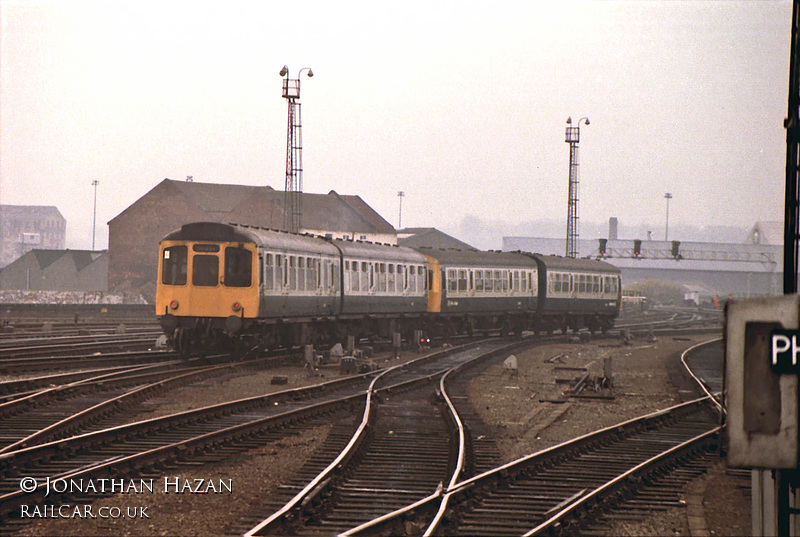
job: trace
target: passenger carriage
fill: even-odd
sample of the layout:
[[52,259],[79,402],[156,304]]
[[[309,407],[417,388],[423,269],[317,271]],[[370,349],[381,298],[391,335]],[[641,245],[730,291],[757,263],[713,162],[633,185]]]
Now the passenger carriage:
[[529,315],[536,311],[538,279],[536,262],[528,256],[513,252],[505,252],[419,248],[420,252],[425,254],[428,259],[430,285],[427,311],[440,314],[440,324],[445,333],[465,329],[468,333],[478,329],[494,329],[520,331],[529,320]]
[[424,330],[431,336],[494,331],[521,333],[525,330],[546,331],[588,328],[593,331],[611,328],[620,308],[619,269],[601,261],[512,252],[417,249],[304,235],[231,224],[191,223],[166,236],[160,243],[156,311],[172,345],[184,352],[213,347],[229,347],[234,341],[250,348],[340,342],[348,335],[358,337],[389,336],[399,331],[408,342],[416,330]]
[[598,260],[570,258],[537,254],[528,254],[537,262],[539,270],[539,311],[545,330],[566,329],[579,330],[586,327],[591,331],[605,331],[611,327],[620,310],[621,291],[620,272],[617,267]]

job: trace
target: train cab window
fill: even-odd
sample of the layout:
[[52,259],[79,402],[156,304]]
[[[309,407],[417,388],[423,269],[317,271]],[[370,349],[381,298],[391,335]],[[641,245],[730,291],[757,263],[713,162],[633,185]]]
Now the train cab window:
[[166,285],[185,285],[187,281],[188,251],[187,246],[183,245],[179,245],[166,248],[163,250],[162,271],[162,283]]
[[196,286],[217,286],[219,282],[219,257],[212,255],[194,255],[192,265],[192,284]]
[[243,248],[233,247],[225,247],[225,261],[224,284],[228,287],[249,287],[252,283],[252,251]]

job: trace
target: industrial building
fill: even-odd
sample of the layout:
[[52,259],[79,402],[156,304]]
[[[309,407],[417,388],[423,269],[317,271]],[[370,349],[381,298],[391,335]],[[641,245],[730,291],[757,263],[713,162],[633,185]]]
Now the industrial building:
[[[109,291],[117,293],[137,292],[149,299],[154,298],[157,267],[157,247],[160,239],[186,223],[205,221],[243,224],[275,229],[284,229],[284,192],[268,187],[203,183],[165,179],[109,222],[109,264],[108,279]],[[332,191],[326,195],[305,193],[300,194],[303,211],[300,232],[332,237],[395,244],[397,240],[395,229],[358,196],[340,195]]]
[[64,249],[66,242],[66,220],[55,206],[34,206],[0,205],[0,268],[4,267],[33,249]]
[[78,250],[59,250],[33,249],[0,270],[0,290],[55,291],[103,292],[107,291],[108,257],[106,252]]

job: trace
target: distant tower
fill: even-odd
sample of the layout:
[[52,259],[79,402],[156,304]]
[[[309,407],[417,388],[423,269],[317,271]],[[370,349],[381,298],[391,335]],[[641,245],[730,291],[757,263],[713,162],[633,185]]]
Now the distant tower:
[[287,99],[288,104],[285,197],[284,204],[284,228],[288,231],[297,232],[301,229],[302,219],[302,134],[300,104],[300,76],[304,70],[308,71],[307,76],[312,78],[313,74],[310,68],[301,68],[297,79],[289,79],[289,69],[285,65],[279,73],[283,78],[283,98]]
[[578,253],[579,219],[578,212],[579,190],[579,153],[578,149],[580,124],[583,120],[589,126],[589,119],[585,117],[578,120],[575,127],[572,127],[572,121],[570,116],[567,120],[566,137],[565,141],[570,144],[569,190],[568,199],[568,211],[566,245],[566,257],[576,258]]
[[398,225],[398,229],[402,229],[402,200],[404,196],[404,191],[400,191],[398,192],[399,202],[399,206]]
[[615,217],[611,217],[609,220],[609,227],[608,240],[618,240],[618,219]]

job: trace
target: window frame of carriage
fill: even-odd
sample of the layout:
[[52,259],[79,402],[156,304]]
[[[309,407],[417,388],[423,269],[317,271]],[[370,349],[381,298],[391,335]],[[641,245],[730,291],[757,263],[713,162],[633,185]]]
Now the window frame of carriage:
[[271,250],[259,252],[260,278],[260,286],[265,294],[279,295],[290,292],[300,294],[318,295],[323,294],[334,294],[338,291],[340,283],[338,276],[338,258],[329,256],[289,253]]
[[425,265],[420,263],[411,263],[376,261],[360,258],[343,258],[344,289],[346,294],[355,295],[412,296],[425,296]]
[[536,296],[538,289],[538,272],[536,268],[513,267],[466,267],[454,265],[444,268],[445,278],[443,287],[447,292],[448,297],[497,296],[518,296],[531,297]]

